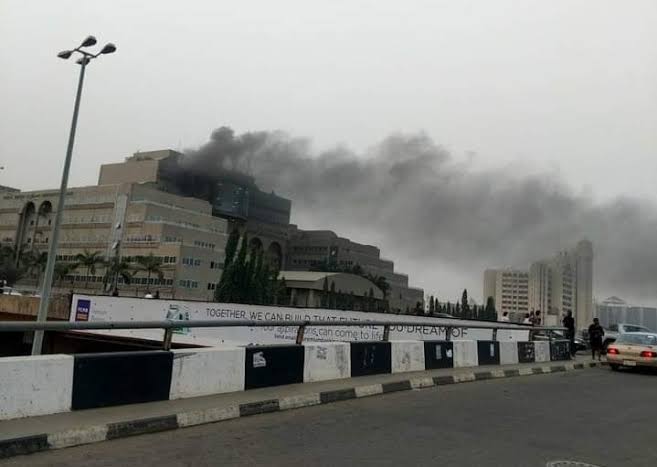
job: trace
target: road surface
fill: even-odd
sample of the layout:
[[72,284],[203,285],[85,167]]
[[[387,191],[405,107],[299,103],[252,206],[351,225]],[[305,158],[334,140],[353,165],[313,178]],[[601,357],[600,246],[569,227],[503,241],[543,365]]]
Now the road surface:
[[561,459],[575,460],[605,467],[657,466],[657,403],[657,374],[614,373],[604,368],[563,373],[485,381],[396,393],[285,412],[242,418],[231,421],[42,453],[0,461],[0,467],[19,466],[103,467],[134,466],[140,467],[209,466],[491,466],[543,467],[550,461]]

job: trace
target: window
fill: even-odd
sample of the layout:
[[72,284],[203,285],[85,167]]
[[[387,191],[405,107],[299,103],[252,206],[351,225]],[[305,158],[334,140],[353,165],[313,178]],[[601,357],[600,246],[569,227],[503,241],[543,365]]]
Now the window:
[[201,262],[201,260],[199,259],[194,259],[194,266],[200,266]]
[[208,283],[207,285],[207,289],[210,290],[215,290],[216,286],[216,284],[214,283]]

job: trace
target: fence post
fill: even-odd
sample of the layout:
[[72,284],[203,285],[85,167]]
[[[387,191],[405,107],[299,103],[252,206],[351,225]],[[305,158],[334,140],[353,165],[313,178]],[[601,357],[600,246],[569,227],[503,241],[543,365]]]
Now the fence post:
[[445,339],[446,341],[450,341],[451,339],[452,327],[450,326],[446,326],[445,329]]
[[296,339],[296,343],[297,345],[301,345],[303,342],[303,341],[305,330],[306,325],[304,324],[298,327]]
[[166,328],[164,331],[163,346],[163,350],[167,351],[171,349],[172,341],[173,328]]
[[383,340],[384,342],[388,342],[389,340],[390,329],[390,325],[388,324],[389,325],[384,325],[383,334]]

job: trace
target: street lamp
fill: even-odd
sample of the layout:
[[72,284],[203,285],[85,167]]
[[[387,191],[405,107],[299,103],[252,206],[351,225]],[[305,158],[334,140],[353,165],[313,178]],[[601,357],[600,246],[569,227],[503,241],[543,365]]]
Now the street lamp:
[[[94,59],[103,54],[109,54],[116,51],[116,46],[111,43],[106,44],[98,53],[94,54],[81,49],[94,46],[98,42],[94,36],[87,36],[77,48],[60,52],[57,56],[62,59],[68,59],[76,52],[83,56],[75,63],[81,65],[72,121],[59,194],[54,226],[50,241],[46,268],[37,318],[37,322],[43,322],[47,320],[48,310],[54,270],[59,233],[63,212],[73,148],[84,77],[86,66]],[[32,349],[32,355],[40,355],[42,348],[44,330],[35,331]]]

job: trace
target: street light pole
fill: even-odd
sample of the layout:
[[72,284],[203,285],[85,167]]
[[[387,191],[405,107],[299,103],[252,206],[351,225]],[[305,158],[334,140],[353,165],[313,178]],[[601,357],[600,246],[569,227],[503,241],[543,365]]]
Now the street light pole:
[[[59,236],[64,207],[76,130],[80,104],[85,72],[87,66],[91,60],[101,54],[112,53],[117,49],[114,45],[108,44],[96,55],[80,50],[80,48],[95,45],[96,39],[90,35],[79,48],[69,51],[62,52],[57,56],[67,60],[73,52],[79,52],[84,56],[76,62],[81,65],[75,102],[66,155],[61,182],[53,230],[49,240],[49,247],[44,280],[42,288],[39,308],[37,316],[37,322],[43,322],[47,320],[50,297]],[[39,330],[34,333],[32,349],[32,355],[41,355],[44,331]]]

